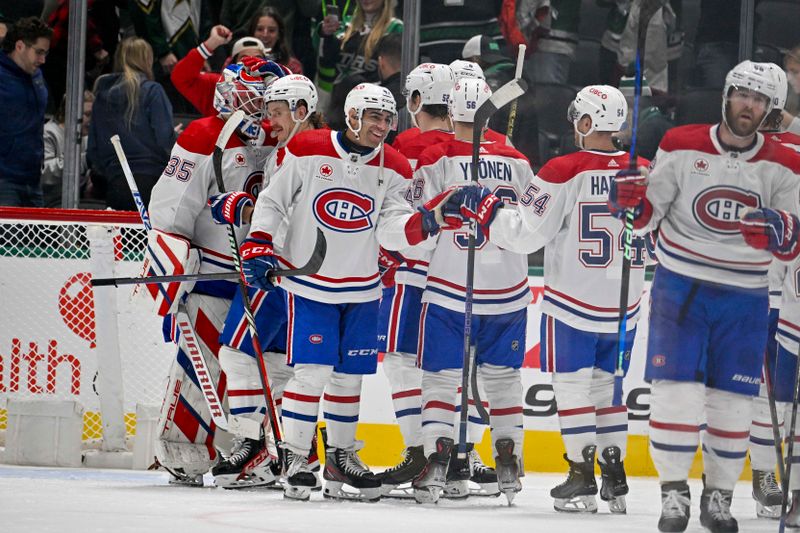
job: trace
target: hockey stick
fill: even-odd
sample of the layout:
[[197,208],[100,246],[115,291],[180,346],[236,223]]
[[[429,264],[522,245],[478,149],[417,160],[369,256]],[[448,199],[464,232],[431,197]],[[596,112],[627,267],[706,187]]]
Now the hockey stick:
[[764,373],[765,371],[765,383],[767,391],[767,396],[770,412],[775,451],[776,452],[778,472],[782,483],[785,473],[781,445],[781,439],[777,413],[776,401],[774,395],[773,383],[771,371],[771,367],[768,350],[765,350]]
[[791,471],[792,467],[798,404],[800,397],[800,348],[799,346],[797,357],[797,365],[795,373],[794,386],[794,391],[790,423],[787,433],[788,443],[787,443],[785,463],[785,476],[781,480],[782,489],[783,491],[781,509],[781,515],[779,527],[779,533],[784,533],[786,524],[788,506]]
[[[624,360],[627,349],[626,345],[629,291],[630,287],[630,269],[633,252],[633,235],[634,213],[632,209],[626,209],[623,236],[623,253],[619,312],[618,355],[614,376],[612,406],[622,406],[624,368]],[[635,77],[631,148],[629,156],[629,171],[632,173],[637,171],[637,136],[640,98],[642,91],[645,50],[647,29],[650,19],[661,6],[661,2],[657,0],[646,0],[641,3],[637,34],[637,41],[635,65]]]
[[[475,354],[475,348],[472,341],[472,317],[473,291],[477,224],[473,219],[470,223],[465,290],[464,337],[464,345],[461,389],[461,405],[459,431],[458,459],[466,459],[466,448],[468,412],[468,389],[471,365]],[[527,89],[527,84],[521,78],[522,63],[518,62],[515,78],[501,87],[475,111],[473,125],[471,179],[473,186],[479,182],[478,172],[480,141],[482,131],[486,123],[495,112],[522,95]],[[476,398],[475,404],[482,418],[487,415],[480,398]],[[478,390],[476,386],[473,391],[474,396]]]
[[[218,273],[201,273],[177,275],[140,277],[98,278],[90,281],[91,286],[113,286],[139,284],[182,282],[190,281],[235,280],[241,277],[238,272],[222,272]],[[270,271],[269,278],[271,282],[280,277],[312,275],[318,272],[325,257],[327,245],[325,237],[321,230],[317,229],[316,243],[312,255],[306,264],[298,268],[290,269],[281,269]]]
[[[517,113],[518,105],[518,101],[516,98],[511,105],[511,108],[509,113],[506,136],[509,141],[513,141],[513,134]],[[523,62],[526,49],[526,44],[520,44],[518,49],[517,64],[517,70],[515,74],[515,78],[521,78],[521,67]]]
[[[202,392],[214,424],[222,430],[227,430],[228,422],[223,405],[213,380],[204,354],[197,342],[197,337],[184,304],[181,301],[175,314],[176,322],[187,350],[187,354]],[[128,163],[118,135],[114,135],[110,139],[120,163],[141,218],[147,232],[152,231],[148,210],[144,204]],[[166,292],[161,291],[165,298],[169,300]],[[103,286],[103,284],[97,284],[92,283],[93,286]]]

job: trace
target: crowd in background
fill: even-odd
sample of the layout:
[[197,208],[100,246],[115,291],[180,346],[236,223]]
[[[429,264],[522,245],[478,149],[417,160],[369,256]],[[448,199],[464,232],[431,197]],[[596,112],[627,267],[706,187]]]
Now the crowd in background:
[[[389,88],[403,107],[401,72],[402,0],[88,0],[81,184],[81,207],[129,209],[135,208],[108,137],[118,133],[145,201],[167,162],[172,145],[187,121],[213,113],[213,88],[221,68],[248,55],[269,58],[316,81],[325,120],[333,128],[343,128],[343,97],[359,82],[377,82]],[[571,126],[566,120],[566,107],[579,87],[594,83],[613,84],[632,96],[630,84],[639,18],[639,0],[425,0],[421,9],[419,61],[449,62],[461,58],[479,63],[494,89],[513,78],[517,45],[526,44],[524,75],[531,87],[519,104],[518,122],[512,142],[538,167],[550,158],[573,151]],[[0,205],[57,207],[61,205],[69,0],[1,1],[0,6],[0,102]],[[651,159],[663,134],[677,123],[715,121],[724,75],[739,59],[740,0],[665,0],[648,25],[643,106],[640,118],[640,154]],[[800,102],[800,31],[784,22],[800,8],[787,0],[756,0],[754,60],[779,62],[786,70],[791,84],[787,110],[797,115]],[[493,118],[492,129],[506,132],[507,112]],[[623,147],[630,135],[624,133],[618,139]],[[772,4],[785,4],[785,14]]]

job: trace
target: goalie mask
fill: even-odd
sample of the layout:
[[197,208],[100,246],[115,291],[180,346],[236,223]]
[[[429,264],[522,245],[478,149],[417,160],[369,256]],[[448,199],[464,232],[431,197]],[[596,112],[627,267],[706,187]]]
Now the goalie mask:
[[474,122],[475,113],[481,106],[486,101],[491,97],[492,92],[487,83],[481,79],[462,78],[457,81],[452,90],[449,101],[449,111],[451,118],[454,122],[459,122],[470,123]]
[[476,63],[463,60],[455,60],[449,64],[456,81],[465,78],[478,79],[485,80],[485,75],[481,67]]
[[[392,117],[391,129],[396,131],[397,123],[397,112],[395,99],[389,90],[384,87],[369,83],[364,83],[356,86],[349,92],[345,100],[344,109],[347,127],[358,139],[363,125],[363,117],[366,110],[371,109],[388,112]],[[350,112],[353,108],[356,112],[356,128],[351,123]]]
[[[447,65],[435,63],[423,63],[412,70],[407,77],[403,94],[406,99],[406,107],[410,114],[413,125],[417,128],[416,116],[422,109],[422,105],[447,105],[451,91],[455,81],[452,69]],[[419,107],[412,111],[412,99],[415,93],[419,93],[420,99]]]
[[[758,63],[747,60],[735,66],[726,76],[722,102],[722,118],[731,134],[739,138],[746,138],[754,134],[761,126],[775,105],[775,101],[778,96],[778,89],[767,63]],[[734,98],[749,100],[755,110],[762,102],[766,108],[760,121],[749,130],[741,130],[730,123],[730,119],[728,115],[730,110],[729,103]]]
[[258,137],[262,121],[265,117],[265,96],[268,85],[277,79],[278,75],[265,77],[250,75],[240,63],[227,66],[223,71],[220,80],[216,85],[213,105],[222,119],[226,119],[237,110],[241,110],[246,114],[238,129],[244,135],[253,139]]

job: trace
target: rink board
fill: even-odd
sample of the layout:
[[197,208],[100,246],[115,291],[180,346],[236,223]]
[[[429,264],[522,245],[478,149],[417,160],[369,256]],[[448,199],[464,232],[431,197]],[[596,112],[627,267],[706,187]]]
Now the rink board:
[[[86,270],[84,261],[58,261],[56,271],[39,281],[39,293],[54,294],[52,303],[38,305],[38,331],[48,331],[47,337],[30,336],[30,326],[17,313],[7,312],[0,329],[0,430],[5,429],[5,396],[18,387],[26,399],[71,397],[70,386],[80,391],[75,397],[86,407],[84,440],[99,439],[100,424],[96,393],[92,383],[96,370],[96,355],[90,341],[92,336],[67,325],[56,303],[60,292],[63,296],[65,284]],[[549,375],[539,371],[539,326],[541,301],[544,293],[543,278],[533,275],[529,278],[533,300],[529,307],[525,362],[522,371],[524,396],[523,405],[526,436],[525,467],[532,471],[564,471],[563,451]],[[126,420],[129,435],[135,433],[135,403],[160,404],[160,396],[156,390],[154,402],[153,388],[162,390],[164,381],[163,368],[167,367],[175,347],[160,343],[159,322],[142,300],[133,299],[132,309],[125,310],[124,323],[119,332],[121,346],[136,346],[137,362],[130,366],[141,368],[142,347],[147,346],[147,352],[159,352],[158,372],[144,382],[136,380],[133,390],[127,390],[125,396]],[[380,365],[378,373],[365,379],[362,398],[359,437],[367,444],[361,454],[369,464],[386,465],[395,463],[403,446],[392,408],[388,383]],[[630,433],[627,466],[632,475],[655,475],[647,449],[647,420],[649,412],[649,388],[642,378],[647,334],[648,282],[642,301],[642,311],[629,373],[625,380],[625,401],[629,408]],[[14,345],[27,347],[31,341],[41,347],[57,344],[59,352],[65,351],[77,360],[81,369],[65,380],[61,377],[62,366],[58,367],[58,378],[44,386],[35,382],[37,373],[40,380],[47,375],[47,356],[27,361],[29,368],[11,368],[20,355],[14,353]],[[4,281],[5,290],[23,290],[24,284]],[[487,437],[479,448],[486,459],[491,457]],[[127,290],[120,302],[131,303]],[[39,372],[28,375],[32,366],[40,366]],[[123,369],[128,368],[123,353]]]

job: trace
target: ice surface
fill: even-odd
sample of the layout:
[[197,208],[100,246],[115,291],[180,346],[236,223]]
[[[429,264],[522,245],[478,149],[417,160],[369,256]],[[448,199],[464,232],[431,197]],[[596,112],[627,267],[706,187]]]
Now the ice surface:
[[[5,533],[30,532],[113,532],[229,533],[238,532],[323,533],[390,532],[415,533],[433,532],[444,533],[505,533],[632,532],[655,531],[660,508],[658,482],[651,478],[630,478],[631,492],[628,497],[628,515],[610,515],[604,502],[599,502],[599,514],[579,516],[555,513],[548,490],[564,479],[561,475],[529,474],[523,479],[524,489],[517,497],[513,507],[507,507],[505,498],[473,498],[458,502],[443,500],[437,505],[418,505],[411,501],[385,499],[378,503],[338,502],[323,500],[321,493],[314,493],[310,502],[285,501],[279,491],[234,492],[211,487],[189,488],[168,486],[166,473],[116,470],[66,469],[0,466],[0,531]],[[756,518],[749,483],[741,482],[736,488],[732,509],[742,532],[772,532],[778,529],[778,522]],[[703,531],[699,523],[700,480],[689,480],[693,497],[692,518],[688,531]]]

